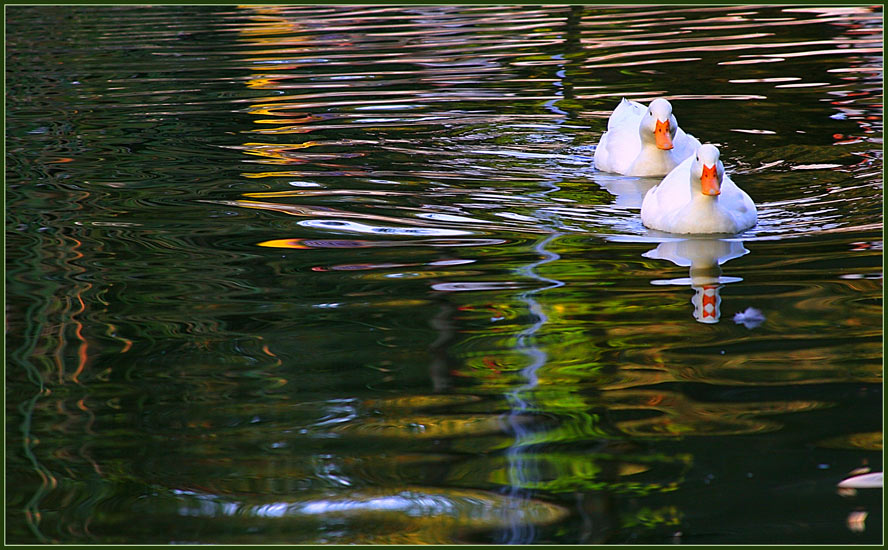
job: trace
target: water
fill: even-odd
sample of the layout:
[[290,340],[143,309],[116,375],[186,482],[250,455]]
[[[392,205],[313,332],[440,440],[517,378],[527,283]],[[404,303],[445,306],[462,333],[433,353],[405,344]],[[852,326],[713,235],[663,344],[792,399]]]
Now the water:
[[[261,6],[15,6],[7,8],[6,295],[7,543],[515,543],[862,544],[882,541],[881,490],[838,491],[836,484],[856,471],[882,469],[882,14],[880,8],[855,7]],[[726,168],[759,205],[760,224],[731,239],[680,239],[646,230],[639,222],[640,197],[657,181],[599,173],[590,162],[608,115],[623,96],[643,101],[668,96],[683,129],[720,147]]]

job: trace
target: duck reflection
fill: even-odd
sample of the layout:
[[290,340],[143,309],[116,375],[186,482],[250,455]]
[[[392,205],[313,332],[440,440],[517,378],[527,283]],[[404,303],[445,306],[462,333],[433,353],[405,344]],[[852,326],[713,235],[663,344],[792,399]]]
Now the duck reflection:
[[710,238],[689,238],[662,242],[654,249],[643,254],[645,258],[667,260],[683,267],[689,267],[689,277],[650,281],[655,285],[689,285],[696,291],[691,301],[694,306],[694,317],[698,322],[710,324],[719,322],[721,300],[719,291],[726,284],[742,281],[742,278],[722,276],[721,265],[728,261],[744,255],[749,252],[743,245],[741,241]]
[[614,196],[613,205],[628,209],[640,209],[646,192],[659,183],[663,178],[623,176],[604,172],[592,172],[589,177],[597,184]]

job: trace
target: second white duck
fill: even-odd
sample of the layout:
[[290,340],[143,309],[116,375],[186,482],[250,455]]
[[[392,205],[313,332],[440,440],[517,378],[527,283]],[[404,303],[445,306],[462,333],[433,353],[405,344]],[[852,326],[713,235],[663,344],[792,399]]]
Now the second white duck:
[[666,232],[686,234],[737,233],[757,224],[757,211],[752,199],[732,181],[725,171],[723,163],[719,159],[720,152],[714,145],[706,144],[698,148],[696,153],[677,166],[657,185],[648,191],[642,203],[641,214],[642,223],[649,228]]
[[679,127],[668,100],[661,98],[653,100],[648,107],[634,101],[629,101],[624,98],[609,117],[607,131],[602,134],[594,155],[594,164],[597,169],[624,175],[653,177],[664,176],[686,158],[692,155],[701,144],[698,140],[685,132]]

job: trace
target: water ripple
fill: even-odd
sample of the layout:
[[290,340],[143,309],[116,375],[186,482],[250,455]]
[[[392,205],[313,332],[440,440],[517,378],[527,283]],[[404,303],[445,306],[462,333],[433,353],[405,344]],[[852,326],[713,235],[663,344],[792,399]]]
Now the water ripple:
[[[529,542],[590,543],[684,542],[677,533],[694,533],[686,542],[801,542],[826,540],[823,515],[754,518],[754,506],[713,516],[718,498],[699,508],[693,487],[715,471],[727,495],[765,494],[786,477],[819,488],[852,459],[877,460],[872,454],[817,455],[832,471],[806,467],[797,442],[835,440],[847,432],[877,434],[882,270],[883,22],[878,6],[259,6],[10,6],[7,11],[7,279],[9,540],[16,543],[205,542],[489,543],[511,528]],[[692,263],[649,252],[678,238],[649,231],[638,220],[642,196],[658,181],[601,173],[592,166],[595,144],[621,97],[644,100],[669,97],[684,129],[720,147],[727,170],[759,205],[760,223],[728,243],[747,251],[719,265],[721,323],[695,323]],[[769,475],[734,481],[764,447],[775,451]],[[748,329],[729,320],[749,307],[761,311],[765,321]],[[648,495],[667,492],[672,505],[660,508]],[[881,531],[873,526],[852,541],[874,540]]]

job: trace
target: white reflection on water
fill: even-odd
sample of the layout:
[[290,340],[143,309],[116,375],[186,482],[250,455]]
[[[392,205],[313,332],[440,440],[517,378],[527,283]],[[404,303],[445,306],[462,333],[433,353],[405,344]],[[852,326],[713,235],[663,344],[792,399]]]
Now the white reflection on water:
[[[538,501],[513,500],[480,491],[453,491],[439,492],[435,489],[411,488],[391,491],[357,491],[331,496],[322,496],[294,501],[280,500],[258,503],[222,500],[218,495],[176,489],[171,492],[182,500],[176,513],[183,517],[202,517],[215,518],[243,516],[270,519],[279,519],[321,516],[370,520],[378,522],[401,515],[417,520],[411,527],[421,530],[434,530],[436,526],[507,527],[512,523],[531,525],[540,522],[548,522],[566,516],[564,508]],[[508,518],[510,523],[505,523],[500,512],[504,509],[515,510],[514,515]],[[359,542],[366,533],[355,533],[352,542]]]
[[721,302],[720,289],[726,284],[742,281],[742,278],[722,276],[720,266],[726,262],[744,255],[749,252],[740,241],[709,238],[694,238],[662,242],[654,249],[642,254],[646,258],[668,260],[677,265],[689,268],[689,277],[664,280],[652,280],[651,285],[689,285],[696,291],[691,301],[694,306],[693,316],[699,322],[709,324],[718,323],[721,314],[720,309]]
[[[548,357],[545,351],[536,345],[534,337],[547,322],[548,318],[536,296],[544,291],[562,286],[564,282],[539,275],[537,269],[541,266],[558,260],[560,256],[546,248],[566,230],[562,223],[548,211],[541,209],[535,215],[552,227],[552,233],[538,241],[533,247],[540,259],[517,270],[522,277],[539,281],[542,285],[517,295],[518,300],[524,302],[532,316],[532,321],[517,335],[516,348],[530,359],[530,364],[520,371],[526,382],[504,395],[511,408],[506,419],[507,429],[515,438],[506,453],[509,505],[502,509],[508,526],[499,535],[499,542],[510,544],[526,544],[534,541],[536,529],[534,524],[527,521],[525,500],[530,500],[531,494],[522,488],[541,478],[529,447],[534,430],[534,424],[521,421],[532,411],[533,393],[538,385],[538,370],[546,364]],[[528,194],[533,198],[545,197],[558,189],[556,177],[551,181],[541,182],[544,190]],[[564,117],[559,122],[565,122],[567,113],[556,106],[558,100],[550,100],[545,105],[552,113]],[[563,97],[563,80],[556,80],[556,96]],[[555,74],[561,79],[565,77],[564,67]],[[563,63],[563,56],[554,56],[554,60]]]
[[344,220],[327,219],[329,220],[304,220],[296,223],[305,227],[319,228],[337,232],[399,235],[414,236],[418,235],[425,236],[435,236],[439,237],[468,235],[472,232],[459,230],[424,227],[425,228],[410,227],[410,228],[390,226],[377,226]]
[[411,516],[453,515],[457,512],[455,504],[445,495],[433,495],[405,492],[400,494],[362,500],[351,500],[329,501],[322,500],[308,502],[295,507],[295,512],[305,514],[321,514],[341,512],[374,511],[399,511]]
[[533,455],[526,448],[534,432],[533,424],[521,421],[532,408],[532,395],[538,384],[537,371],[547,363],[547,354],[534,343],[534,336],[549,320],[535,296],[546,290],[563,286],[563,282],[541,276],[535,270],[540,266],[556,260],[561,256],[545,248],[561,234],[555,233],[542,239],[533,247],[542,259],[519,270],[520,275],[542,282],[546,285],[518,294],[518,299],[524,302],[532,315],[533,321],[517,335],[516,348],[530,359],[530,364],[520,371],[525,383],[504,395],[511,409],[505,419],[507,431],[515,438],[506,453],[506,460],[509,485],[506,490],[511,499],[502,511],[508,526],[500,535],[502,543],[519,544],[534,541],[535,525],[526,522],[523,501],[530,496],[521,488],[540,478],[535,466],[537,462],[527,459]]

